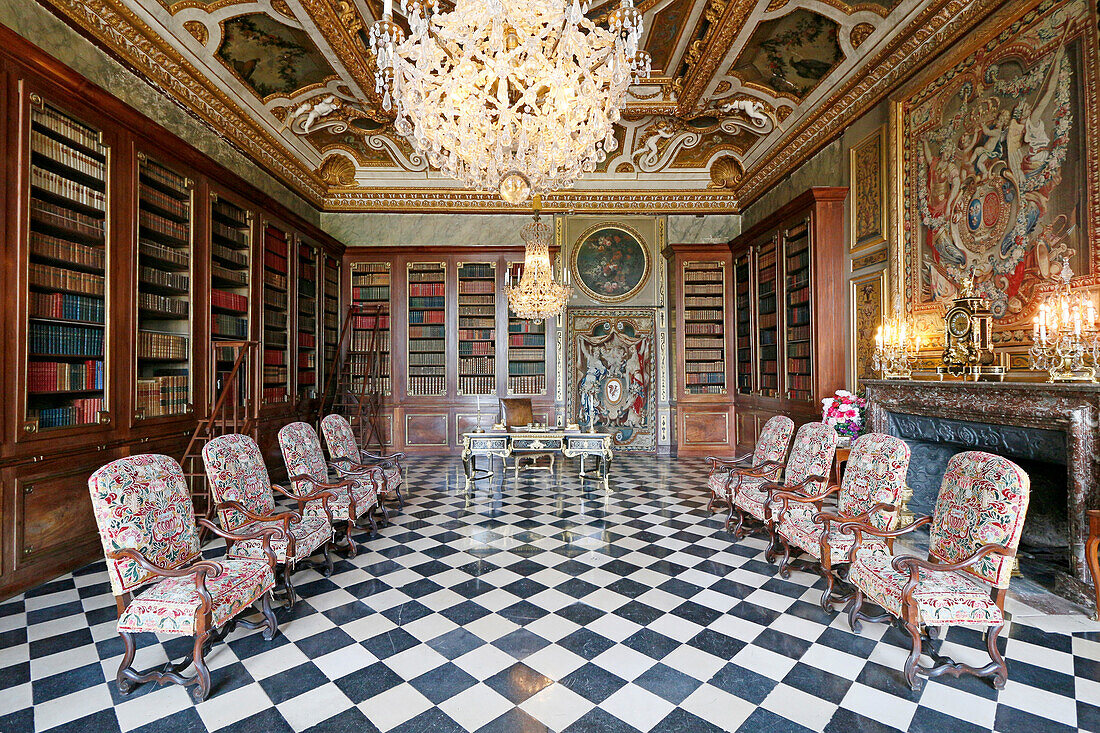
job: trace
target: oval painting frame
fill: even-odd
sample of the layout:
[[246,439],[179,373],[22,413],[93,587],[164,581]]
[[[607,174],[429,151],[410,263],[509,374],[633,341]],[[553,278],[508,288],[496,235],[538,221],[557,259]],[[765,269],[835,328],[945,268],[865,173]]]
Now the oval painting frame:
[[[629,299],[637,294],[647,283],[650,272],[650,256],[643,237],[634,229],[621,223],[603,222],[588,228],[581,234],[573,248],[570,260],[571,275],[578,287],[592,300],[602,303],[618,303]],[[597,282],[595,276],[596,270],[602,270],[606,279],[607,273],[614,272],[614,279]]]

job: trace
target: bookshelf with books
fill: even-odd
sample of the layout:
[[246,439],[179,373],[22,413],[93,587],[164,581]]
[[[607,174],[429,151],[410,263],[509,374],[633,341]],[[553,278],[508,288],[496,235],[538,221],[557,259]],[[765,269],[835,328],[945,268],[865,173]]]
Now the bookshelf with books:
[[321,292],[320,310],[322,343],[319,359],[317,382],[320,390],[328,377],[328,370],[338,350],[341,325],[340,296],[341,264],[339,259],[327,253],[322,253]]
[[732,365],[728,357],[732,350],[734,312],[730,309],[733,302],[733,259],[726,245],[676,245],[671,246],[672,259],[670,292],[674,300],[675,312],[674,336],[675,348],[676,439],[678,452],[687,455],[726,451],[731,448],[733,432],[733,402],[730,390]]
[[[358,391],[367,372],[372,372],[376,383],[366,387],[377,389],[380,394],[387,396],[392,394],[391,342],[391,323],[392,267],[391,262],[355,262],[351,267],[351,303],[361,312],[353,318],[351,338],[347,348],[354,380],[352,386]],[[377,330],[377,334],[372,353],[372,335]],[[373,361],[374,369],[369,368]]]
[[[227,378],[232,368],[235,354],[232,348],[216,346],[218,342],[247,340],[251,338],[250,324],[252,269],[253,212],[214,192],[210,198],[209,240],[210,252],[210,338],[213,344],[214,361],[211,386],[211,396],[217,391]],[[241,367],[246,371],[237,382],[237,393],[230,398],[238,405],[246,405],[249,399],[250,370],[254,366],[246,364]]]
[[137,317],[137,341],[135,347],[136,374],[134,418],[140,420],[188,415],[192,409],[192,355],[191,332],[193,217],[193,180],[154,158],[138,153]]
[[445,396],[448,392],[447,377],[447,262],[409,262],[407,266],[407,317],[408,339],[406,392],[409,397]]
[[[814,187],[773,212],[730,243],[735,263],[735,281],[738,294],[737,343],[736,440],[742,449],[754,445],[761,426],[774,414],[789,415],[799,424],[820,419],[820,400],[845,385],[844,347],[844,319],[836,316],[844,308],[844,201],[848,189],[836,187]],[[742,273],[747,274],[750,312],[747,319],[741,311]],[[743,326],[756,335],[749,354],[743,350]]]
[[110,378],[107,368],[110,288],[108,284],[108,184],[111,149],[104,143],[101,131],[50,102],[32,99],[28,141],[29,158],[27,290],[24,433],[35,433],[109,422],[107,398]]
[[458,394],[463,395],[497,395],[496,358],[496,321],[497,301],[496,264],[492,262],[458,263]]
[[742,394],[750,394],[754,389],[753,379],[754,371],[753,348],[754,332],[752,328],[752,304],[751,255],[746,252],[736,258],[734,264],[734,295],[736,367],[736,391]]
[[262,361],[261,396],[263,405],[274,405],[289,400],[290,358],[289,338],[290,328],[290,255],[293,242],[286,231],[270,223],[263,227],[262,269],[263,303],[263,326],[261,350]]
[[297,366],[295,382],[299,401],[315,399],[319,387],[318,328],[319,303],[318,270],[318,251],[315,246],[300,240],[297,245],[297,282],[295,291],[296,311],[296,342],[295,357]]
[[[537,321],[518,318],[509,311],[508,322],[508,371],[507,394],[511,396],[528,396],[545,395],[547,391],[547,321]],[[512,261],[509,265],[511,282],[518,282],[522,274],[522,263]]]
[[785,381],[787,397],[794,400],[807,401],[812,399],[811,305],[812,293],[810,286],[809,233],[809,221],[806,220],[784,230],[784,254],[785,359],[784,364],[786,370]]

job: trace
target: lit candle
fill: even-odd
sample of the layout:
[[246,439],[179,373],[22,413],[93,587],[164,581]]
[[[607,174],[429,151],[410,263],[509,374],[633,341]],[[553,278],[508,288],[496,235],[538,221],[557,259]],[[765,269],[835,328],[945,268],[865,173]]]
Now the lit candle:
[[883,327],[880,325],[876,331],[876,341],[877,347],[881,350],[884,344]]
[[384,0],[384,8],[383,19],[392,19],[392,0]]

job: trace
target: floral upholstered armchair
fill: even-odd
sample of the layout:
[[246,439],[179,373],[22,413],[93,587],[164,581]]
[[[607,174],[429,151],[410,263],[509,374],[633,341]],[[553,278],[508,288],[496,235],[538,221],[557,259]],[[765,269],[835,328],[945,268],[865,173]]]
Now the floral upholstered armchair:
[[[792,419],[782,415],[769,418],[761,432],[754,452],[730,459],[725,459],[711,456],[704,459],[713,466],[707,483],[711,494],[707,508],[708,514],[718,504],[724,504],[732,511],[733,506],[732,491],[738,481],[753,482],[776,481],[780,476],[794,430],[794,424]],[[727,529],[731,520],[727,519]]]
[[[840,533],[839,527],[843,522],[864,521],[879,529],[889,530],[894,528],[910,459],[910,449],[903,441],[895,437],[879,433],[871,433],[858,438],[853,443],[846,470],[839,486],[833,485],[816,494],[781,491],[771,495],[770,510],[775,522],[776,534],[783,547],[783,556],[780,566],[781,577],[789,577],[788,563],[791,545],[818,560],[818,570],[827,582],[821,601],[823,609],[831,610],[835,566],[847,564],[854,539],[850,533]],[[888,552],[893,540],[867,536],[863,544],[863,551]],[[835,494],[837,505],[835,513],[821,511],[822,501]]]
[[[365,515],[369,519],[372,535],[378,530],[371,511],[379,506],[377,495],[379,470],[347,477],[332,483],[328,482],[328,470],[317,434],[311,426],[303,422],[295,422],[284,426],[278,433],[278,440],[291,483],[293,498],[298,504],[303,517],[314,516],[329,516],[336,527],[338,542],[341,536],[347,546],[349,558],[357,555],[357,545],[350,535],[357,519]],[[319,491],[328,493],[327,497],[317,498]]]
[[[231,558],[214,562],[202,559],[194,511],[182,470],[176,461],[165,455],[136,455],[117,460],[98,469],[89,479],[90,496],[107,563],[107,571],[119,611],[118,629],[125,651],[115,680],[124,695],[146,681],[195,685],[190,694],[197,703],[208,696],[212,679],[204,658],[208,645],[223,638],[239,623],[249,629],[264,628],[264,638],[270,641],[278,630],[271,604],[276,560],[270,542],[283,539],[282,529],[272,527],[248,532],[226,532],[204,518],[197,523],[217,536],[236,543],[257,542],[259,557]],[[195,637],[191,655],[181,661],[142,673],[132,668],[136,650],[133,634],[142,632]],[[255,623],[237,619],[256,603],[264,620]],[[188,678],[181,674],[193,661],[196,673]]]
[[769,560],[773,559],[776,547],[774,524],[768,505],[771,494],[780,491],[795,492],[806,495],[818,494],[825,488],[832,465],[838,436],[831,426],[818,422],[810,422],[800,427],[795,436],[784,473],[783,482],[760,480],[749,482],[743,481],[733,487],[733,503],[730,513],[730,519],[735,512],[739,517],[733,535],[741,537],[746,513],[765,525],[771,540],[767,556]]
[[[322,548],[326,559],[326,576],[331,574],[333,565],[330,552],[333,535],[331,511],[326,511],[323,516],[304,516],[295,511],[276,513],[274,492],[298,500],[280,487],[272,485],[259,448],[251,437],[239,434],[227,434],[208,441],[202,452],[207,476],[221,526],[228,532],[247,533],[267,527],[279,527],[284,536],[271,542],[272,549],[283,568],[283,588],[288,606],[293,609],[296,598],[292,577],[298,562],[304,561]],[[255,558],[261,555],[260,543],[254,540],[238,542],[227,540],[227,555],[232,558]],[[321,500],[323,510],[332,493],[321,490],[305,500]]]
[[327,446],[332,465],[336,472],[342,476],[358,475],[375,467],[380,469],[383,477],[382,498],[386,500],[397,500],[399,510],[404,507],[400,487],[405,481],[404,453],[400,452],[384,455],[375,454],[360,448],[357,442],[351,425],[342,415],[330,414],[321,420],[321,430]]
[[[887,531],[864,522],[843,523],[840,529],[854,536],[848,580],[857,589],[846,609],[851,627],[858,632],[861,620],[884,621],[892,617],[901,619],[912,640],[912,649],[904,667],[905,679],[914,690],[920,687],[920,676],[932,678],[945,674],[992,677],[995,688],[1002,689],[1007,681],[1007,666],[997,647],[997,638],[1004,624],[1004,603],[1029,501],[1029,477],[1019,466],[1002,457],[974,450],[954,455],[948,463],[932,517],[921,517],[904,527]],[[978,669],[935,654],[933,668],[918,664],[928,628],[951,625],[985,628],[990,663]],[[910,555],[859,552],[864,537],[893,538],[925,525],[930,527],[927,559]],[[866,599],[881,607],[886,612],[873,618],[861,611]]]

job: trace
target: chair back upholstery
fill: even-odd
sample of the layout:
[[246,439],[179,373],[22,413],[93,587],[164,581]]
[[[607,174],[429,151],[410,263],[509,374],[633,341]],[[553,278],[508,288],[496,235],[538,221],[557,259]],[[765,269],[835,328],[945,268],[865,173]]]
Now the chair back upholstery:
[[526,426],[532,424],[534,419],[531,398],[501,398],[499,401],[504,425],[509,428]]
[[792,419],[786,416],[779,415],[769,418],[759,436],[753,458],[753,466],[756,467],[768,461],[776,461],[779,465],[772,470],[768,471],[770,480],[777,480],[787,453],[794,429],[794,423]]
[[784,482],[785,486],[793,486],[802,482],[812,475],[824,476],[824,480],[812,482],[802,489],[806,493],[819,493],[825,486],[832,467],[838,435],[833,427],[821,422],[805,423],[797,432],[785,470]]
[[[304,475],[317,482],[328,482],[328,470],[316,432],[309,424],[302,422],[294,422],[286,425],[278,431],[278,437],[281,450],[289,476]],[[305,480],[291,481],[294,492],[301,494],[310,492],[312,488],[311,483]]]
[[349,461],[355,464],[361,463],[361,454],[351,425],[342,415],[330,414],[323,418],[321,422],[321,430],[327,446],[330,458],[333,462],[344,461]]
[[[1020,467],[1005,458],[981,451],[969,451],[957,454],[949,460],[936,503],[929,539],[929,558],[948,563],[955,563],[968,557],[985,544],[999,544],[1014,550],[1018,547],[1029,500],[1029,477]],[[993,554],[962,570],[999,588],[1007,588],[1014,564],[1012,558]]]
[[[209,441],[203,448],[202,453],[211,493],[215,503],[220,504],[226,501],[235,501],[253,514],[271,515],[276,509],[269,476],[261,453],[256,443],[250,436],[239,434],[226,434]],[[224,530],[231,531],[251,521],[235,509],[218,509],[218,518]]]
[[[200,554],[200,550],[193,506],[181,468],[175,460],[165,455],[149,454],[130,456],[116,460],[94,471],[88,482],[92,506],[105,554],[125,549],[136,549],[154,564],[170,569],[179,568]],[[106,560],[113,595],[122,596],[155,577],[131,560]]]
[[[846,516],[860,515],[881,503],[897,506],[906,481],[911,452],[909,446],[901,439],[881,433],[870,433],[854,439],[837,499],[839,513]],[[868,521],[874,527],[884,530],[893,529],[898,517],[898,511],[877,511],[869,516]]]

